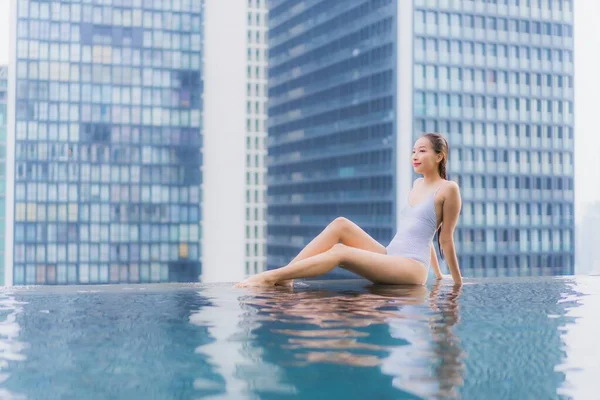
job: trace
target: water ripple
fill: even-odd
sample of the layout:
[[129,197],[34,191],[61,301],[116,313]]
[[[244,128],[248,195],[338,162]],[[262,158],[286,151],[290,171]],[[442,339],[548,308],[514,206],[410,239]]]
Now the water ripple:
[[[20,326],[17,321],[17,317],[23,310],[23,305],[27,303],[15,300],[14,296],[10,292],[0,293],[0,383],[5,382],[10,376],[9,369],[11,362],[21,362],[27,360],[24,351],[26,347],[25,343],[19,340]],[[25,399],[26,397],[22,395],[8,390],[4,388],[0,388],[0,398],[9,400],[18,399]]]
[[377,368],[384,374],[392,377],[392,385],[404,393],[433,398],[457,398],[465,371],[464,360],[467,356],[461,348],[460,340],[454,335],[452,328],[459,320],[459,298],[462,290],[453,286],[443,286],[438,281],[432,288],[371,285],[352,290],[297,290],[285,288],[252,289],[239,299],[240,310],[244,310],[243,326],[255,326],[249,340],[247,336],[241,340],[251,344],[261,340],[256,338],[268,335],[274,357],[296,368],[319,364],[351,367]]
[[23,288],[0,292],[0,399],[59,399],[66,398],[105,399],[201,398],[246,399],[305,398],[376,398],[380,399],[595,398],[600,391],[600,354],[596,345],[599,335],[600,277],[538,278],[469,280],[461,289],[443,282],[424,287],[390,287],[367,284],[363,281],[312,281],[292,289],[234,289],[229,285],[195,285],[99,286],[91,288]]

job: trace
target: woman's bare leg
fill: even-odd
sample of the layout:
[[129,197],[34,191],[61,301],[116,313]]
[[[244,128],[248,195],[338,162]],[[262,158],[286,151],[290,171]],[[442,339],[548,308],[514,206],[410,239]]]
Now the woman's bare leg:
[[[329,224],[325,229],[303,248],[300,252],[288,265],[328,251],[337,243],[342,243],[348,246],[383,254],[387,253],[386,248],[374,239],[355,223],[344,217],[338,217]],[[278,283],[284,285],[291,285],[293,281],[285,280]]]
[[336,244],[341,242],[345,245],[383,254],[386,254],[386,249],[356,224],[344,217],[339,217],[334,220],[318,235],[301,250],[301,251],[290,263],[296,262],[324,252],[331,248]]
[[385,255],[370,251],[352,247],[338,243],[329,250],[302,260],[291,263],[284,267],[256,275],[237,285],[238,287],[253,286],[270,286],[293,279],[319,276],[331,271],[339,264],[343,264],[345,268],[375,283],[398,284],[424,284],[427,278],[427,269],[421,264],[416,261],[402,257]]

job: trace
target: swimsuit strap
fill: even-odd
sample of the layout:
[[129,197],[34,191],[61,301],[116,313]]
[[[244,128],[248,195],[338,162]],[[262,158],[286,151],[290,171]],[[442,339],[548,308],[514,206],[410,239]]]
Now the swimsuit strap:
[[440,184],[438,188],[433,192],[433,196],[435,197],[435,196],[438,192],[446,183],[447,182],[442,182],[444,183]]

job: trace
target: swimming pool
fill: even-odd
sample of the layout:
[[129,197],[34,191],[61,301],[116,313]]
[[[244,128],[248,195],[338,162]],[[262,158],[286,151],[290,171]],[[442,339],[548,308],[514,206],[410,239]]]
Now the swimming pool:
[[195,284],[17,288],[0,291],[0,398],[59,399],[67,398],[90,399],[287,398],[374,398],[381,399],[422,398],[509,399],[592,398],[600,389],[600,349],[596,344],[600,333],[600,276],[467,280],[460,290],[447,283],[419,288],[374,286],[364,281],[313,281],[288,289],[233,289],[230,284],[207,285]]

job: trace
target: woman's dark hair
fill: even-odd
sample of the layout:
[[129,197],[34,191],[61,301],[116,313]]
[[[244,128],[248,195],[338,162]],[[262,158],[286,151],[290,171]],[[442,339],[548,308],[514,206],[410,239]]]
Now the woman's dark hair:
[[[438,173],[442,179],[447,179],[446,164],[447,164],[449,149],[448,141],[441,135],[437,133],[427,133],[422,136],[429,139],[432,145],[434,151],[438,154],[442,154],[442,158],[438,165]],[[440,241],[440,237],[441,225],[436,232],[437,236],[439,254],[440,253],[440,258],[444,259],[444,255],[441,246]]]
[[448,156],[449,148],[447,140],[441,135],[437,133],[427,133],[422,136],[429,139],[432,144],[433,150],[438,154],[442,154],[442,159],[438,165],[438,170],[439,174],[443,179],[447,179],[446,167]]

